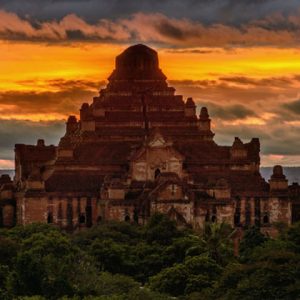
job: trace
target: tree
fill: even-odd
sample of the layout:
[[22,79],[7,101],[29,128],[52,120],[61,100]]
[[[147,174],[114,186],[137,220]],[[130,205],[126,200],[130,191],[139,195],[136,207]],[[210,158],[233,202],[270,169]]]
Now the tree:
[[260,232],[260,228],[254,226],[249,229],[245,231],[242,239],[239,246],[239,250],[240,258],[242,261],[246,261],[248,259],[252,252],[254,248],[258,246],[263,244],[268,238]]
[[202,242],[208,253],[210,257],[220,264],[225,264],[229,261],[233,259],[233,251],[231,237],[233,233],[233,229],[226,223],[222,222],[223,223],[210,223],[205,225],[203,234],[202,238]]
[[83,294],[94,293],[94,287],[90,284],[94,282],[97,275],[94,264],[88,256],[77,248],[72,245],[69,239],[58,232],[52,230],[46,234],[39,233],[33,234],[28,238],[23,241],[21,249],[17,256],[13,272],[10,278],[10,283],[12,291],[17,295],[26,296],[42,295],[48,298],[58,298],[64,295]]
[[297,223],[290,227],[287,232],[287,240],[292,243],[294,248],[297,253],[300,253],[300,222],[297,222]]
[[5,265],[0,265],[0,299],[7,300],[11,298],[10,296],[11,296],[8,290],[8,283],[9,271],[9,267]]
[[3,265],[12,266],[14,260],[17,254],[19,247],[20,246],[18,242],[9,237],[0,237],[0,266],[1,264]]
[[179,263],[183,262],[186,256],[191,256],[198,255],[205,252],[205,249],[202,247],[200,247],[200,238],[196,235],[194,235],[187,233],[187,235],[173,239],[172,244],[167,247],[164,247],[163,253],[162,255],[166,258],[167,262],[171,265],[175,263]]
[[176,264],[172,267],[166,268],[156,275],[150,278],[150,288],[161,293],[166,293],[173,296],[179,296],[185,294],[189,294],[193,292],[197,292],[207,288],[212,287],[214,283],[222,272],[222,268],[213,260],[206,256],[197,256],[193,257],[187,257],[183,264]]
[[175,296],[183,295],[186,287],[188,276],[188,272],[184,264],[176,264],[172,267],[164,269],[156,275],[150,278],[150,288],[155,291],[162,293],[166,293],[170,295]]
[[288,245],[284,245],[284,242],[277,240],[269,240],[257,247],[250,253],[246,264],[239,264],[229,265],[224,271],[219,281],[218,286],[214,292],[214,299],[262,299],[298,299],[300,292],[300,259],[299,255],[288,250]]
[[95,239],[89,249],[89,253],[94,257],[95,257],[98,268],[102,271],[105,271],[113,273],[123,273],[123,261],[126,249],[125,247],[109,239],[105,240]]
[[38,233],[42,234],[47,234],[51,232],[54,232],[59,233],[60,231],[61,230],[51,225],[42,223],[32,223],[25,226],[17,225],[19,226],[14,227],[8,231],[8,236],[13,239],[21,241],[28,238],[34,234]]
[[97,288],[97,295],[104,295],[108,296],[113,295],[122,295],[127,294],[133,290],[135,290],[135,291],[139,289],[140,285],[130,277],[118,274],[114,275],[108,273],[102,272],[104,273],[101,273],[98,279]]
[[167,245],[171,244],[173,238],[179,237],[180,233],[176,227],[176,223],[168,218],[166,215],[158,213],[157,213],[153,215],[152,215],[147,224],[145,230],[146,240],[150,243],[156,242],[163,245]]

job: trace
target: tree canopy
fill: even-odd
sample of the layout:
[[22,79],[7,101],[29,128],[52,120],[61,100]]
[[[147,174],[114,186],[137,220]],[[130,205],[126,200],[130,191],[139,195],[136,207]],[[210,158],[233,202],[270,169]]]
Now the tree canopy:
[[32,224],[25,226],[18,226],[9,230],[1,230],[0,241],[0,299],[7,300],[13,299],[34,300],[57,299],[72,300],[113,299],[119,300],[132,299],[155,300],[177,298],[183,300],[220,299],[299,299],[300,292],[300,224],[282,229],[277,238],[271,238],[262,234],[259,229],[254,227],[246,230],[240,243],[240,256],[234,256],[232,242],[234,230],[224,223],[207,224],[201,233],[187,228],[177,228],[175,223],[164,215],[158,214],[153,216],[145,226],[136,225],[125,222],[103,222],[92,228],[70,234],[50,225],[40,224]]

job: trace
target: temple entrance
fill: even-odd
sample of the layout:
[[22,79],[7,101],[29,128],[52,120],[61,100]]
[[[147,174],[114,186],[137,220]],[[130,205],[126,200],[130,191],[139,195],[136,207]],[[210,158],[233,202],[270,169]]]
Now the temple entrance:
[[52,212],[48,212],[47,218],[47,222],[48,224],[52,224],[53,222],[53,213]]
[[269,217],[267,213],[263,216],[263,223],[265,224],[269,224]]
[[79,222],[80,224],[84,224],[86,220],[85,215],[86,214],[81,213],[79,217]]

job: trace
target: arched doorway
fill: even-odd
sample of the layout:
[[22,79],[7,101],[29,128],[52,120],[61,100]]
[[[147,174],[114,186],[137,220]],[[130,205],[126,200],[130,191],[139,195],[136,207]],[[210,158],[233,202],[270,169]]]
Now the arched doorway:
[[81,213],[79,216],[79,222],[80,224],[84,224],[86,221],[85,214]]
[[52,224],[53,222],[53,213],[52,212],[48,212],[47,218],[47,222],[48,224]]

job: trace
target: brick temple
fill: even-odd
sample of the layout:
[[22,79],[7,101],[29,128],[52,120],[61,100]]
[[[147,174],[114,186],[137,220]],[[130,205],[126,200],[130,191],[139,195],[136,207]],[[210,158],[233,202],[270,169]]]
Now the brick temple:
[[280,222],[290,224],[300,219],[300,188],[298,184],[289,185],[281,166],[275,166],[273,174],[268,183],[260,175],[260,143],[258,138],[254,138],[246,144],[236,136],[231,146],[223,146],[216,144],[211,127],[211,121],[207,107],[202,107],[197,114],[195,103],[192,98],[183,99],[183,96],[175,94],[175,89],[169,86],[159,64],[157,52],[145,45],[135,45],[127,49],[116,57],[115,69],[109,77],[107,87],[100,90],[99,97],[94,97],[91,103],[82,103],[79,120],[74,116],[70,116],[66,123],[66,132],[57,146],[47,145],[40,139],[36,145],[15,144],[15,177],[13,181],[5,175],[0,178],[0,225],[9,227],[18,224],[26,224],[34,222],[51,223],[70,230],[94,225],[104,220],[115,220],[133,222],[143,224],[155,211],[167,214],[181,225],[188,225],[198,229],[206,222],[226,222],[235,227],[242,227],[255,224],[267,230],[272,229],[272,224]]

